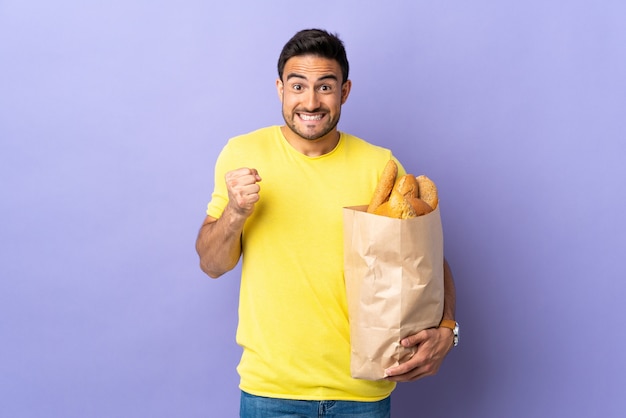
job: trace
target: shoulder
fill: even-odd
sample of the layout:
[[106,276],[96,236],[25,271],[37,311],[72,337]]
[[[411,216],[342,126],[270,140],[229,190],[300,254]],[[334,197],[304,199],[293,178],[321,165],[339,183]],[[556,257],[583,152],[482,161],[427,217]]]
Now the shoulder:
[[277,133],[281,133],[278,126],[270,126],[250,132],[232,137],[226,143],[219,154],[217,162],[220,168],[225,171],[244,166],[258,168],[264,163],[271,160],[273,155],[276,154]]
[[276,141],[276,135],[279,130],[278,126],[270,126],[243,134],[231,137],[223,147],[220,155],[224,158],[231,158],[238,159],[251,157],[257,155],[265,154],[268,150],[273,149]]
[[347,152],[352,155],[361,158],[366,158],[372,160],[388,161],[390,158],[394,158],[391,149],[380,146],[353,135],[344,133],[342,131],[342,138],[344,142],[344,146]]
[[262,128],[243,134],[232,137],[228,141],[227,146],[232,147],[242,147],[257,146],[261,147],[267,144],[267,142],[274,140],[279,130],[279,126],[271,126]]
[[373,143],[356,136],[342,132],[342,136],[345,144],[346,152],[350,155],[363,161],[365,161],[372,166],[379,167],[381,172],[388,160],[393,159],[398,164],[400,173],[404,173],[404,169],[398,158],[393,153],[391,149]]
[[357,151],[366,152],[373,154],[378,154],[387,157],[391,156],[391,150],[387,148],[380,146],[356,136],[348,133],[342,132],[341,134],[345,142],[346,146],[353,150]]

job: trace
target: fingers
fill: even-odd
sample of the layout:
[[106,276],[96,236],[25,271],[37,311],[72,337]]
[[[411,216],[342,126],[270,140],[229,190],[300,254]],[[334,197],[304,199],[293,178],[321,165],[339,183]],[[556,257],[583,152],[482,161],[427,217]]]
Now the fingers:
[[428,330],[423,330],[416,334],[407,337],[402,340],[401,341],[401,345],[408,348],[409,347],[415,346],[421,343],[427,339],[428,337]]
[[225,177],[227,186],[231,190],[235,190],[240,187],[244,187],[255,183],[261,181],[261,178],[258,173],[256,169],[244,168],[239,169],[227,172]]
[[425,361],[425,359],[418,357],[415,354],[410,360],[396,367],[385,370],[386,380],[398,382],[408,382],[413,381],[436,374],[441,363],[437,362]]
[[241,168],[226,173],[225,178],[227,188],[229,196],[229,204],[239,213],[248,217],[252,212],[255,204],[259,199],[259,195],[260,187],[257,183],[262,180],[256,169],[246,168]]
[[424,377],[433,375],[437,373],[444,359],[451,347],[446,336],[446,329],[435,328],[421,331],[402,340],[401,343],[404,347],[418,346],[415,354],[407,361],[395,367],[389,368],[385,371],[386,379],[397,382],[404,382],[413,381]]
[[244,168],[240,170],[249,170],[249,173],[254,177],[257,182],[260,181],[261,181],[261,177],[259,175],[257,170],[253,168],[249,168],[249,169]]

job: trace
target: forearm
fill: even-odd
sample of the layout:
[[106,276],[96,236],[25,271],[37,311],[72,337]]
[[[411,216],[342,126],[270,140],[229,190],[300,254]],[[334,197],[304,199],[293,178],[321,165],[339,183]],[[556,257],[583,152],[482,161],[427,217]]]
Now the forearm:
[[444,257],[444,304],[443,315],[442,319],[455,320],[456,296],[455,286],[453,277],[451,269],[448,263]]
[[196,250],[200,259],[200,266],[203,272],[213,278],[217,278],[235,267],[241,255],[241,235],[245,219],[236,216],[226,209],[222,216],[218,219],[207,217],[199,232],[196,243]]

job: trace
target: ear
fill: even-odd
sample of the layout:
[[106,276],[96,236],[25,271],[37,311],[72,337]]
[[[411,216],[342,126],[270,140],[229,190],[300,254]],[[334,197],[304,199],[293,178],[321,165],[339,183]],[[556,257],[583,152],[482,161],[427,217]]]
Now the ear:
[[280,78],[279,77],[276,81],[276,86],[278,95],[281,102],[281,104],[283,100],[284,86],[284,85]]
[[351,80],[346,80],[346,81],[341,87],[341,104],[343,105],[347,101],[351,88]]

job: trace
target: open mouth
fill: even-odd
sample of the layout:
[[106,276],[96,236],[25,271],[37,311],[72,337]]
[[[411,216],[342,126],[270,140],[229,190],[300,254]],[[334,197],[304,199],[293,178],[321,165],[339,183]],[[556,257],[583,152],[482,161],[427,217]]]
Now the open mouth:
[[320,121],[324,116],[324,114],[307,114],[299,113],[298,116],[304,121]]

